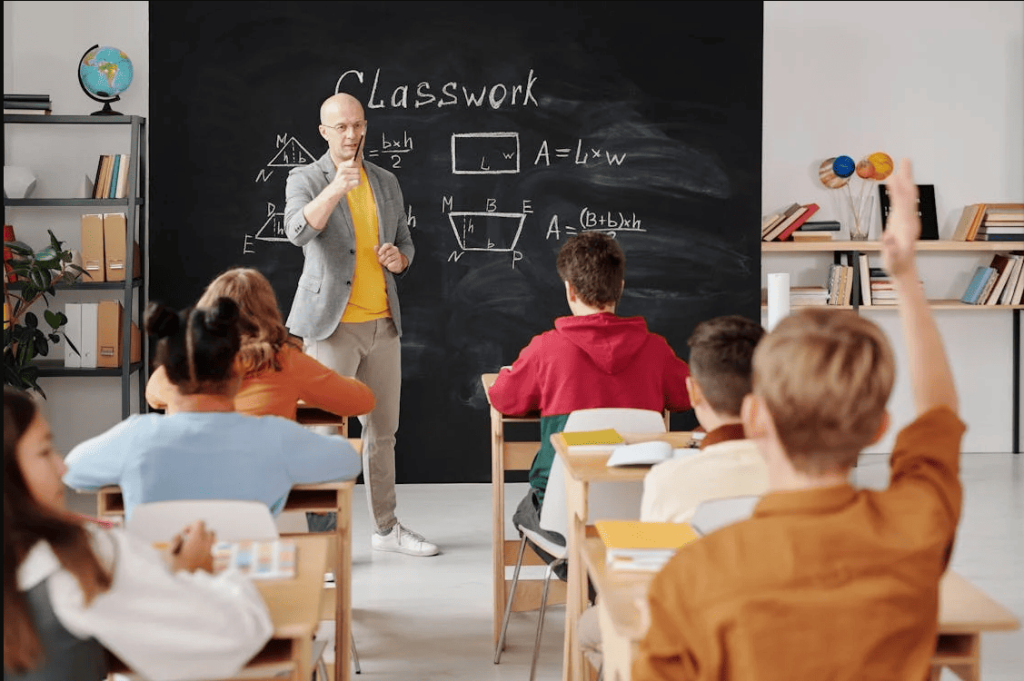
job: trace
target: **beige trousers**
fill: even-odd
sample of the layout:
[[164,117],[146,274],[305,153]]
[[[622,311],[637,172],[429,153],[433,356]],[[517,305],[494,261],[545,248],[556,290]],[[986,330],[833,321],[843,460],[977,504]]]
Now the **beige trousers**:
[[[401,345],[392,318],[359,323],[340,323],[332,335],[321,341],[304,339],[306,353],[342,375],[356,378],[366,384],[375,394],[375,408],[368,415],[358,417],[362,428],[362,456],[363,474],[369,508],[378,533],[385,534],[396,524],[395,463],[395,445],[399,419],[401,380]],[[335,434],[338,429],[328,426],[315,428],[320,433]]]

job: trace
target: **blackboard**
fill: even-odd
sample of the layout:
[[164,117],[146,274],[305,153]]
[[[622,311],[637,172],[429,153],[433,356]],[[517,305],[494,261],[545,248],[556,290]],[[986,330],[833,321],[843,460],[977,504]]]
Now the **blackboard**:
[[[404,328],[402,409],[397,448],[398,482],[483,482],[490,478],[488,410],[479,375],[512,362],[526,342],[569,311],[554,267],[557,250],[569,235],[590,228],[613,232],[627,256],[626,288],[618,313],[642,316],[686,358],[686,340],[697,322],[724,313],[760,319],[760,246],[762,3],[358,2],[150,3],[150,298],[180,307],[193,303],[213,276],[232,266],[254,266],[270,277],[286,317],[302,265],[301,250],[284,240],[280,224],[288,167],[313,161],[327,150],[317,130],[320,102],[340,89],[361,98],[369,121],[365,157],[396,173],[402,185],[416,249],[415,263],[399,285]],[[674,427],[696,423],[689,414]]]

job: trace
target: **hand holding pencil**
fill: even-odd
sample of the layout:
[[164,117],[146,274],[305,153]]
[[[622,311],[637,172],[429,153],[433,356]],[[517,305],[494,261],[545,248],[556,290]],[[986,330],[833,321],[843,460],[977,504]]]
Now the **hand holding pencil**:
[[193,572],[199,568],[211,573],[213,572],[213,564],[212,547],[216,540],[215,533],[206,529],[204,521],[199,520],[190,524],[174,537],[170,549],[170,566],[173,573],[182,570]]

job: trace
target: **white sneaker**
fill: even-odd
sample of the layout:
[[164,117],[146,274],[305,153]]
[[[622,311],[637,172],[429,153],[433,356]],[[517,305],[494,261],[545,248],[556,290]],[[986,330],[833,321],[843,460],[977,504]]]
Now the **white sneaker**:
[[432,556],[439,553],[439,547],[425,539],[420,535],[396,523],[388,534],[383,535],[375,532],[372,537],[372,546],[374,550],[396,552],[414,556]]

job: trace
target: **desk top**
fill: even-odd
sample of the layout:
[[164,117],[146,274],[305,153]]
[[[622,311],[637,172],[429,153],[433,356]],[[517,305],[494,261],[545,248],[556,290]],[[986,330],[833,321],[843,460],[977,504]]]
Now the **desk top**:
[[[600,538],[589,537],[584,540],[582,553],[589,575],[607,610],[618,634],[632,641],[639,641],[645,632],[645,625],[641,621],[641,607],[644,603],[650,583],[656,573],[617,571],[606,569],[605,548]],[[1014,630],[1020,628],[1020,623],[1012,613],[957,573],[947,570],[940,582],[939,607],[939,634],[971,634],[989,631]]]
[[266,602],[274,625],[274,637],[294,639],[314,634],[318,625],[321,598],[323,593],[324,574],[327,569],[327,553],[329,538],[323,535],[312,534],[308,535],[291,535],[287,538],[295,542],[297,570],[295,579],[279,580],[254,580],[254,583]]
[[[651,466],[606,466],[613,449],[570,454],[561,433],[551,435],[551,441],[557,454],[563,459],[567,475],[575,479],[590,482],[610,482],[643,480]],[[658,440],[669,442],[673,448],[685,448],[692,438],[692,431],[674,431],[657,433],[629,433],[621,435],[627,444]]]

